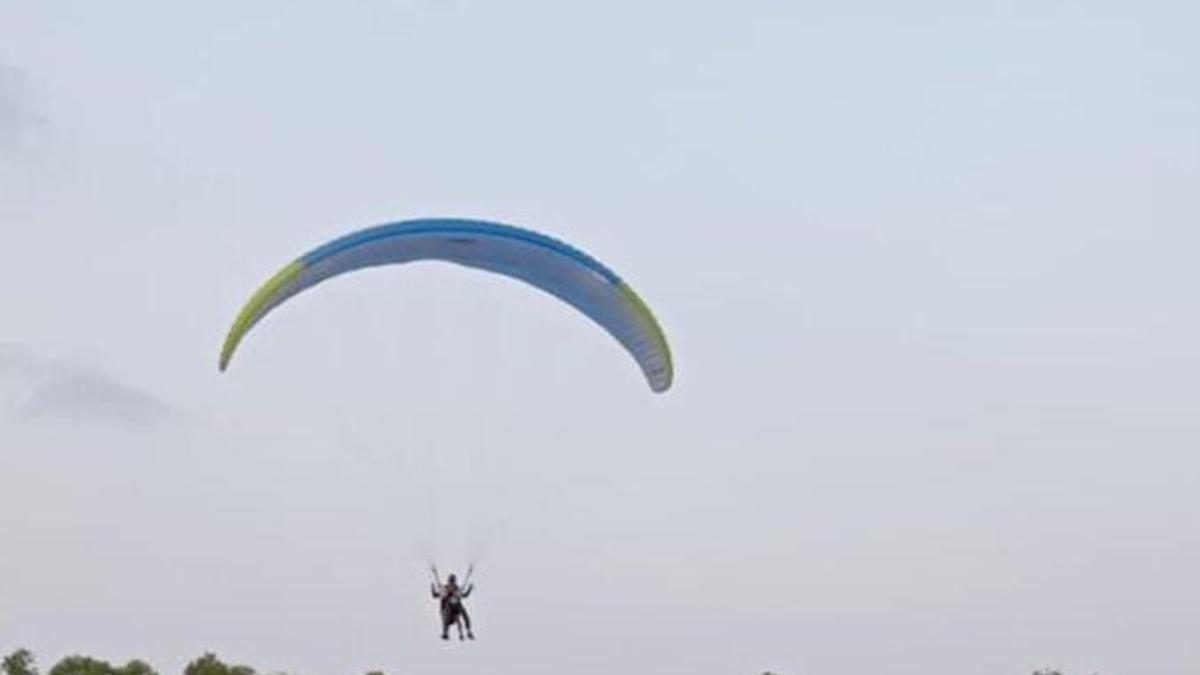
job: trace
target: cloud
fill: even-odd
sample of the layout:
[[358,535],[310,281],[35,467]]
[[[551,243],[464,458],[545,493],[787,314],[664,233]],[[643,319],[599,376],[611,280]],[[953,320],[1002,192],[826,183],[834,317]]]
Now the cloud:
[[0,344],[0,379],[11,378],[28,375],[35,362],[32,352],[23,346],[11,344]]
[[163,423],[177,414],[170,404],[147,392],[118,380],[99,370],[89,367],[43,360],[27,348],[17,345],[0,345],[0,403],[8,413],[26,419],[54,419],[85,423],[92,422],[113,423],[130,426],[149,426]]
[[100,373],[81,370],[63,370],[34,389],[22,409],[23,414],[32,418],[64,418],[79,421],[112,421],[139,426],[160,422],[169,414],[169,407],[149,394],[125,385]]
[[20,136],[24,115],[23,100],[19,78],[14,70],[0,63],[0,148],[10,148],[16,145],[16,139]]
[[0,62],[0,157],[13,153],[28,143],[43,123],[32,101],[32,92],[28,79],[23,72]]

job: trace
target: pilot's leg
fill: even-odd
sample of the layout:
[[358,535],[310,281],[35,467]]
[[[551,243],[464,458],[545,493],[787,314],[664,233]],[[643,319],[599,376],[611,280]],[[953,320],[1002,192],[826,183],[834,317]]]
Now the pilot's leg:
[[471,626],[470,616],[464,606],[461,610],[461,614],[466,627],[467,634],[469,638],[473,640],[474,638]]

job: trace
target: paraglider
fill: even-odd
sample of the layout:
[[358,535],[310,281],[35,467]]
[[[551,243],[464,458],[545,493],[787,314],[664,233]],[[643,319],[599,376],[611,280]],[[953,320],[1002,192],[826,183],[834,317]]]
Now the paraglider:
[[243,307],[227,334],[220,356],[219,369],[225,371],[242,339],[268,313],[297,294],[335,276],[367,267],[402,264],[423,260],[439,260],[488,271],[521,280],[568,303],[610,333],[637,362],[653,392],[665,392],[673,381],[673,364],[666,337],[650,309],[626,282],[597,260],[567,244],[537,232],[487,221],[445,218],[401,221],[365,229],[333,240],[297,258],[264,283]]
[[474,587],[470,580],[471,570],[463,584],[460,588],[455,574],[451,573],[447,578],[447,582],[443,585],[438,578],[436,567],[432,567],[434,580],[431,586],[431,593],[434,599],[438,600],[442,627],[441,640],[449,640],[448,633],[451,626],[456,626],[460,641],[463,640],[465,623],[466,635],[471,640],[475,639],[472,629],[470,617],[462,601],[472,593]]
[[[265,282],[243,306],[229,330],[220,353],[219,368],[224,373],[243,339],[267,314],[296,295],[328,279],[364,268],[436,259],[521,280],[569,304],[609,333],[636,362],[653,392],[666,392],[673,382],[673,363],[666,337],[649,307],[625,281],[602,263],[570,245],[534,231],[488,221],[447,218],[434,218],[403,221],[367,228],[332,240],[293,260]],[[461,587],[453,574],[442,585],[434,566],[431,593],[439,603],[443,639],[448,639],[449,627],[456,626],[460,637],[474,638],[470,617],[462,602],[474,591],[470,579],[473,565]]]

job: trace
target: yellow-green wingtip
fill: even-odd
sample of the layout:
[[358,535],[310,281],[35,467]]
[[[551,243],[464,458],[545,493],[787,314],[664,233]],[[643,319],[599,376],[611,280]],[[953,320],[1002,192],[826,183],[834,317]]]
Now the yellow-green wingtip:
[[225,372],[227,369],[238,340],[233,339],[231,334],[226,340],[226,341],[222,348],[218,366],[219,372]]
[[250,329],[268,310],[269,305],[306,269],[303,260],[296,260],[286,266],[261,285],[241,309],[230,328],[222,348],[218,365],[220,372],[225,372],[241,340]]
[[649,378],[651,389],[656,393],[663,393],[670,389],[673,383],[674,370],[672,353],[664,331],[649,306],[634,290],[628,283],[622,281],[617,288],[635,308],[648,328],[657,346],[663,355],[662,369]]

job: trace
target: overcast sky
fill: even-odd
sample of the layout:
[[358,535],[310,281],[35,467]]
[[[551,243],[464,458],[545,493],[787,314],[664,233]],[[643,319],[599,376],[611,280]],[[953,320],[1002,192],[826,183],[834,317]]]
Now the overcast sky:
[[[206,649],[265,670],[310,675],[388,673],[891,673],[1004,675],[1055,665],[1076,673],[1171,675],[1200,671],[1199,416],[1200,4],[1168,1],[634,2],[367,0],[334,3],[0,0],[0,651],[28,645],[49,665],[67,653],[150,660],[168,675]],[[376,223],[438,214],[489,218],[545,231],[585,248],[630,281],[656,311],[676,352],[676,388],[656,397],[618,344],[570,308],[514,281],[452,266],[424,264],[347,276],[296,299],[252,332],[228,374],[215,369],[219,345],[241,302],[276,268],[327,238]],[[475,644],[442,644],[422,564],[432,555],[448,570],[479,559]]]

